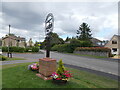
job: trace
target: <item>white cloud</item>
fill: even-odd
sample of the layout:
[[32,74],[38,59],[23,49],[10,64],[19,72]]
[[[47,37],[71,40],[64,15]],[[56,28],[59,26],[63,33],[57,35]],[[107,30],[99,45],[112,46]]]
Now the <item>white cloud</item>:
[[[64,36],[76,36],[76,31],[79,27],[80,24],[82,24],[82,22],[87,22],[90,27],[92,31],[94,37],[98,37],[104,39],[108,39],[112,37],[112,35],[117,33],[118,27],[118,9],[117,11],[118,6],[117,2],[76,2],[78,3],[72,2],[73,3],[67,2],[56,3],[54,2],[49,2],[31,3],[27,3],[23,2],[19,3],[11,3],[7,2],[9,3],[3,3],[3,12],[1,13],[0,14],[0,23],[4,24],[3,25],[2,28],[2,32],[0,32],[0,35],[3,36],[8,33],[8,25],[11,24],[11,32],[17,35],[22,36],[28,39],[32,37],[34,41],[39,40],[43,40],[45,37],[44,22],[47,14],[51,12],[53,13],[55,21],[54,23],[55,23],[53,32],[54,32],[58,33],[61,37]],[[106,30],[106,35],[102,32],[107,29],[110,29],[110,31],[108,34]],[[1,17],[2,13],[3,13],[3,17]]]

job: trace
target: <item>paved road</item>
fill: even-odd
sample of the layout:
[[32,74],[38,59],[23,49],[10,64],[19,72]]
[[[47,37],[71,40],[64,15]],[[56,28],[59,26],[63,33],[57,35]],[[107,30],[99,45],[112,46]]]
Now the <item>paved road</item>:
[[[94,59],[95,58],[82,57],[74,55],[71,55],[54,52],[51,52],[51,58],[53,58],[57,60],[58,61],[60,59],[62,59],[65,64],[68,64],[77,66],[90,69],[104,72],[116,75],[118,75],[118,63],[117,61],[113,61],[109,60],[111,61],[106,60]],[[18,57],[22,57],[27,58],[29,62],[31,62],[35,60],[36,61],[40,60],[38,59],[41,58],[45,57],[45,54],[13,54],[13,56]],[[18,63],[21,62],[23,62],[19,60]],[[24,62],[27,62],[27,60],[24,60]],[[17,61],[12,61],[15,62]]]

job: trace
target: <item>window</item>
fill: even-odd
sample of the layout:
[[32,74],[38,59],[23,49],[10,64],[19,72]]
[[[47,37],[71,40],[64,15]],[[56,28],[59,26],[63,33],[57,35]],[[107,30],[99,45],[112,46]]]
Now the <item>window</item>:
[[101,42],[97,42],[97,45],[101,45]]
[[112,44],[117,44],[117,41],[112,41]]
[[114,52],[117,52],[117,48],[112,48],[113,53]]

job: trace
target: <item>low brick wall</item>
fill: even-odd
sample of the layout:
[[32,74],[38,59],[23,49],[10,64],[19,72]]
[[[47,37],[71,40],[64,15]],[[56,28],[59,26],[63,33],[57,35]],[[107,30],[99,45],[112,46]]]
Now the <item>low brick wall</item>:
[[75,51],[73,52],[78,54],[85,55],[91,55],[98,56],[102,56],[109,57],[109,52],[100,52],[88,51]]

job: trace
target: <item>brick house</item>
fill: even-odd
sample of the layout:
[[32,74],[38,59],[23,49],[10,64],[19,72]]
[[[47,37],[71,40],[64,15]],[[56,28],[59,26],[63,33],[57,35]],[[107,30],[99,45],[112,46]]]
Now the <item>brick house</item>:
[[106,47],[110,48],[111,50],[112,55],[113,54],[120,55],[120,35],[114,35],[111,39],[105,46]]
[[4,37],[2,37],[2,46],[7,46],[8,48],[9,45],[12,46],[25,47],[26,46],[26,42],[25,38],[18,36],[18,37],[14,35],[9,35],[11,36],[7,35]]

